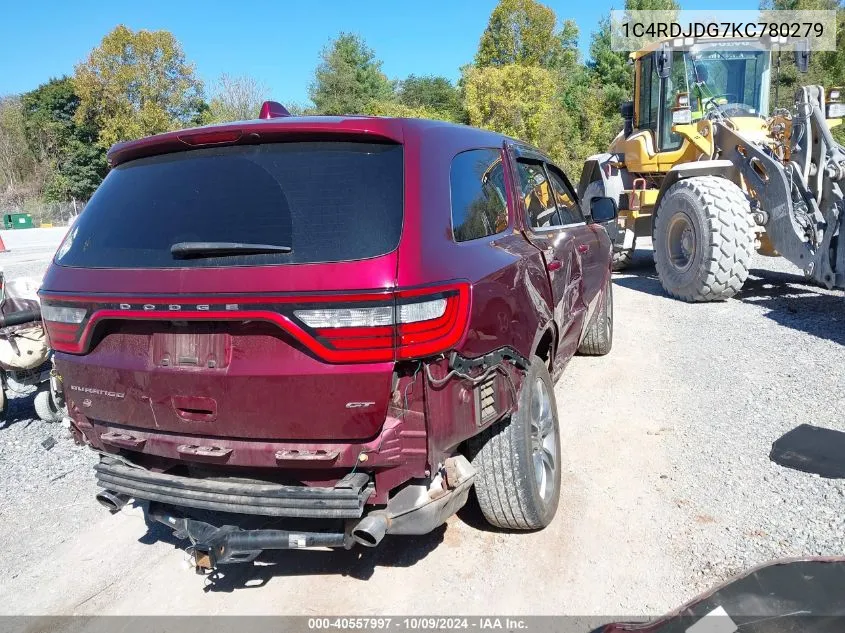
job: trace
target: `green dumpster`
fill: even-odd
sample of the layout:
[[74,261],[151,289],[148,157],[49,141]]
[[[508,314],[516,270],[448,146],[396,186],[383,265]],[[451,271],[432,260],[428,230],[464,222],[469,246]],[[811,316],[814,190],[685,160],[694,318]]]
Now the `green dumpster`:
[[20,212],[22,213],[7,213],[3,215],[3,228],[8,230],[11,229],[16,229],[33,228],[34,224],[32,216],[28,213]]

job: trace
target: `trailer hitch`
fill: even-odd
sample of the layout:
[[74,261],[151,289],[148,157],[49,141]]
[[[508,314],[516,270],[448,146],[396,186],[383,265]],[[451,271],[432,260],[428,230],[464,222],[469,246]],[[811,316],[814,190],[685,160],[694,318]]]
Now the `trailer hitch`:
[[354,543],[350,529],[339,532],[323,532],[295,531],[272,529],[244,529],[231,525],[215,526],[202,521],[185,517],[174,509],[157,503],[151,503],[148,511],[150,518],[173,529],[175,538],[190,540],[195,572],[202,575],[214,570],[221,565],[254,561],[264,550],[275,549],[299,549],[315,547],[345,548],[350,549]]

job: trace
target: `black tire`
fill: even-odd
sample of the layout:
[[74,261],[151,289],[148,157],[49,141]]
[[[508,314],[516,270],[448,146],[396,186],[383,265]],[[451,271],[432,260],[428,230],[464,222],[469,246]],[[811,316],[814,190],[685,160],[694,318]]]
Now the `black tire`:
[[627,249],[614,250],[612,254],[612,270],[617,272],[625,269],[632,263],[635,247],[632,247]]
[[60,407],[56,405],[55,401],[49,388],[44,388],[36,392],[34,400],[34,407],[38,418],[45,422],[51,423],[60,422],[63,417],[63,412]]
[[660,202],[654,228],[654,255],[657,272],[663,288],[671,296],[689,302],[702,302],[726,300],[738,293],[747,278],[754,250],[755,226],[747,197],[737,185],[726,179],[714,176],[701,176],[680,180],[671,186]]
[[599,356],[608,354],[611,350],[613,339],[613,286],[612,281],[609,276],[600,300],[600,304],[593,315],[584,337],[578,349],[578,353],[584,355]]
[[[553,520],[559,503],[561,479],[559,425],[553,386],[546,362],[534,355],[518,395],[519,401],[518,409],[510,418],[491,426],[469,442],[470,456],[477,471],[475,487],[480,507],[487,521],[498,528],[528,530],[544,528]],[[540,408],[534,394],[541,384],[547,395],[548,415],[542,417],[547,423],[549,433],[536,444],[534,431],[540,429],[531,419],[540,419]],[[545,469],[549,462],[539,456],[539,464],[544,475],[535,472],[535,446],[541,454],[547,449],[553,453],[551,472]]]

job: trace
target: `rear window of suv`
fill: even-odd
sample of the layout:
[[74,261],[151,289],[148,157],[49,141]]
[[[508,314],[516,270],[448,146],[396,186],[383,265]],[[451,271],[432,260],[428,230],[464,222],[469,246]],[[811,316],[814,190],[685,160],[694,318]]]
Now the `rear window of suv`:
[[[59,265],[92,268],[169,268],[287,264],[359,260],[386,254],[398,246],[403,220],[403,152],[401,144],[320,141],[222,147],[174,153],[135,160],[114,168],[94,195],[56,256]],[[239,254],[232,256],[177,258],[170,253],[171,245],[184,242],[234,242],[291,247],[290,253]]]

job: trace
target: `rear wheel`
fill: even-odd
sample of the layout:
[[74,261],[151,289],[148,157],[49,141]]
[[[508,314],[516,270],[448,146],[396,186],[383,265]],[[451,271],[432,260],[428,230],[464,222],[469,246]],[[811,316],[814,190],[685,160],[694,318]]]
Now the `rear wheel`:
[[552,382],[546,364],[541,358],[534,356],[520,389],[518,409],[510,418],[492,426],[470,441],[472,462],[477,470],[475,487],[480,507],[487,521],[497,527],[509,529],[537,529],[545,527],[551,522],[556,512],[559,500],[561,479],[559,428],[557,410]]
[[747,277],[754,249],[755,227],[748,200],[742,190],[730,180],[713,176],[702,176],[680,180],[669,188],[660,203],[654,227],[654,255],[657,272],[662,285],[669,295],[690,302],[720,301],[734,296],[741,288]]

